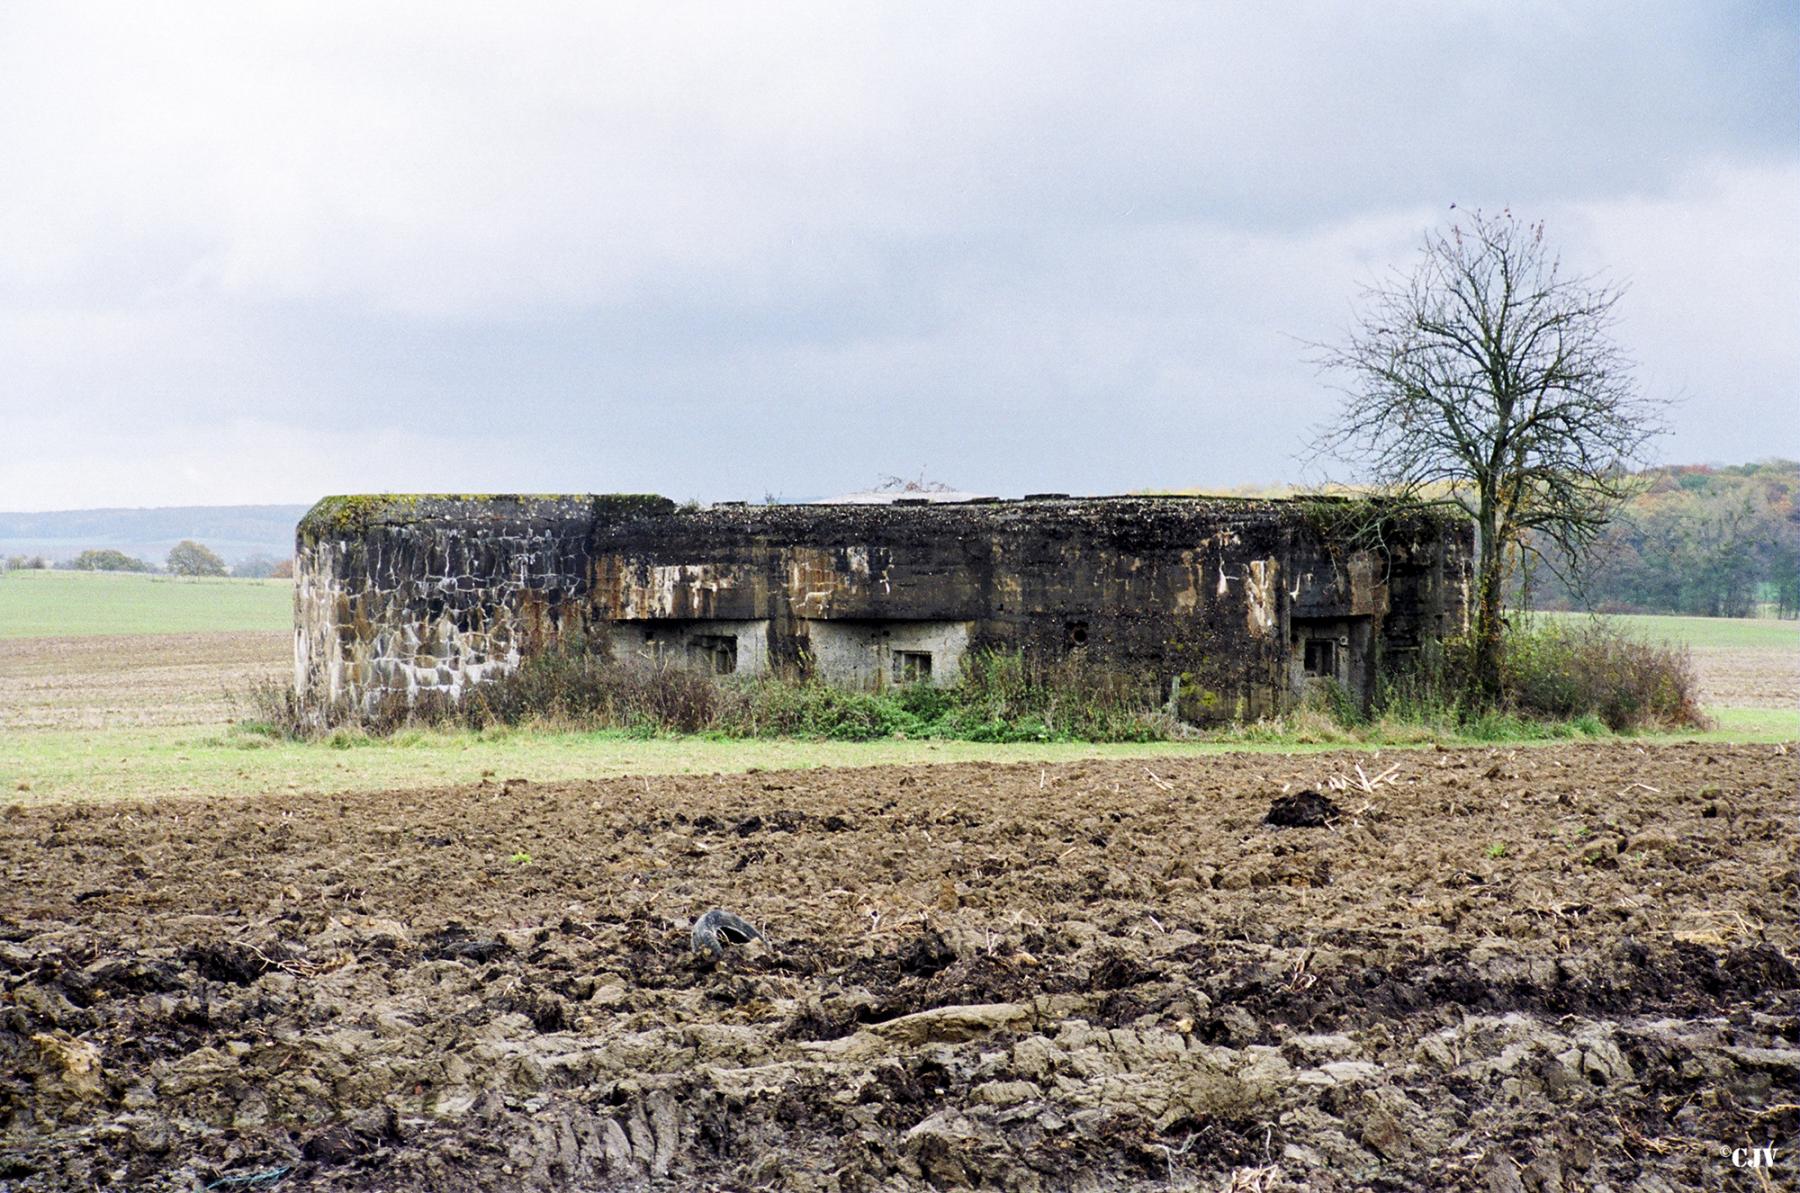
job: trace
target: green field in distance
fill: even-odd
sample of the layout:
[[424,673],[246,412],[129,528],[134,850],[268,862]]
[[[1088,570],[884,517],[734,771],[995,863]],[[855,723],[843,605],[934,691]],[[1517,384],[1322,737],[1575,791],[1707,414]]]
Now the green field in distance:
[[[1619,614],[1602,616],[1601,620],[1620,627],[1641,638],[1674,642],[1691,648],[1800,651],[1800,620],[1717,618],[1692,616]],[[1534,617],[1574,622],[1594,615],[1578,613],[1537,613]]]
[[293,626],[293,583],[287,580],[193,579],[126,573],[15,570],[0,575],[0,638],[15,638],[288,630]]

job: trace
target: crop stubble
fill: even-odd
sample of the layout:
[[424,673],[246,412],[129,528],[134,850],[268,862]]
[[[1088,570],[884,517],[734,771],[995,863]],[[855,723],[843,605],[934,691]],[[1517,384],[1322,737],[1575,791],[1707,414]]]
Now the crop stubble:
[[285,679],[292,670],[292,636],[284,632],[249,632],[0,639],[0,729],[114,729],[133,726],[214,725],[226,722],[240,711],[235,705],[253,683]]

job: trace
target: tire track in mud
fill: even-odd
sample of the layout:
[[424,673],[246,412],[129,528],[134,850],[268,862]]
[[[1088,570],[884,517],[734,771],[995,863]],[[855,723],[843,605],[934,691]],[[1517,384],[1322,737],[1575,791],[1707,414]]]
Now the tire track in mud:
[[[1748,1131],[1800,1148],[1800,976],[1796,976],[1795,758],[1776,747],[1607,747],[1224,758],[632,779],[545,787],[514,781],[456,790],[11,809],[0,824],[0,1183],[29,1188],[169,1188],[279,1174],[279,1187],[495,1189],[665,1185],[803,1189],[1252,1185],[1264,1188],[1537,1188],[1719,1185]],[[711,964],[688,947],[688,917],[717,904],[741,911],[767,935]],[[1306,789],[1330,791],[1343,814],[1319,829],[1263,825],[1272,799]]]

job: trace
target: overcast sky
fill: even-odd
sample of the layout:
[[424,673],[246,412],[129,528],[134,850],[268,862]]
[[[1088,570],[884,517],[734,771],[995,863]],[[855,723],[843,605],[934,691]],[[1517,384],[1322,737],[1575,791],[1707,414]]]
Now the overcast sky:
[[1303,436],[1335,403],[1299,341],[1336,337],[1360,283],[1407,260],[1451,206],[1502,206],[1544,221],[1567,262],[1630,282],[1621,333],[1650,394],[1682,398],[1662,459],[1731,462],[1800,452],[1800,18],[1788,3],[991,4],[789,5],[45,3],[0,10],[0,509],[296,501],[349,490],[650,491],[705,500],[834,494],[902,473],[1001,494],[1227,485],[1295,479]]

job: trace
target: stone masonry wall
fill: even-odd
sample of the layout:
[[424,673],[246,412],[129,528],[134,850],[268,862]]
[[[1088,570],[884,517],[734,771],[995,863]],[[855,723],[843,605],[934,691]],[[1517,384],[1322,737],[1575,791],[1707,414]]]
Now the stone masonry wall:
[[311,706],[435,690],[454,695],[567,635],[610,639],[615,653],[664,651],[722,672],[804,671],[854,686],[955,681],[957,660],[974,650],[1005,647],[1054,656],[1075,652],[1134,677],[1195,721],[1264,716],[1292,703],[1321,669],[1365,699],[1384,664],[1464,625],[1471,533],[1466,523],[1414,515],[1386,526],[1381,550],[1359,551],[1335,541],[1317,503],[1181,498],[1036,499],[958,504],[679,507],[658,496],[329,497],[307,514],[297,530],[296,685]]

